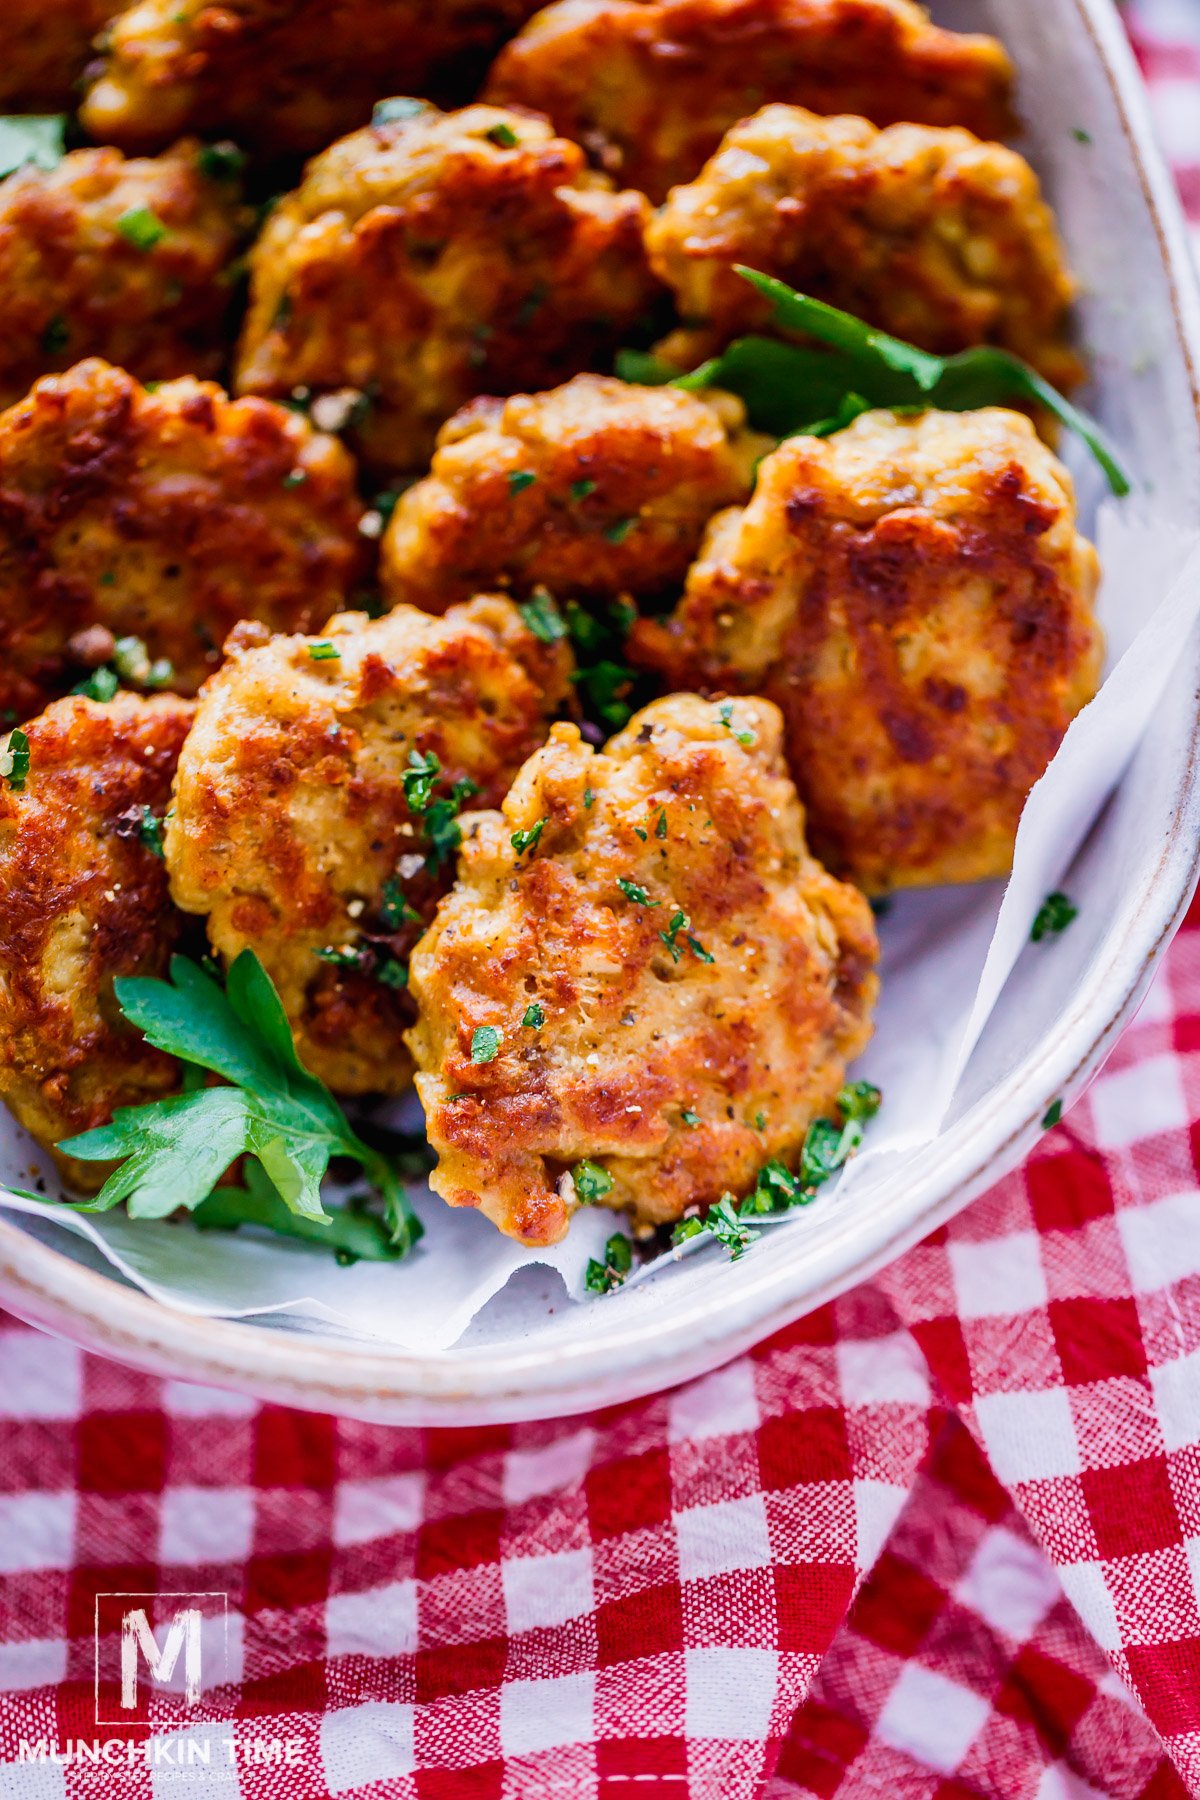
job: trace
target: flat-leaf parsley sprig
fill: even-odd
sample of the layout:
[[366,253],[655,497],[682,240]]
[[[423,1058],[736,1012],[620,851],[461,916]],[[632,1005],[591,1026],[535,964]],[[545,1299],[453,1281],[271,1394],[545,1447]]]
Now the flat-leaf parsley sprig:
[[122,1012],[153,1046],[189,1065],[189,1075],[201,1070],[219,1076],[228,1085],[196,1086],[164,1100],[117,1110],[111,1123],[65,1140],[57,1147],[84,1161],[122,1160],[93,1201],[81,1203],[83,1210],[107,1210],[126,1200],[130,1217],[162,1218],[182,1207],[191,1211],[207,1199],[226,1170],[242,1155],[255,1157],[289,1211],[310,1221],[328,1221],[319,1188],[333,1156],[355,1160],[382,1199],[390,1241],[401,1255],[415,1245],[423,1230],[388,1159],[355,1134],[334,1096],[300,1063],[279,994],[253,951],[244,950],[230,968],[224,990],[201,966],[180,955],[171,959],[170,979],[120,978],[113,985]]
[[812,1201],[819,1187],[837,1173],[862,1145],[866,1124],[881,1106],[881,1090],[862,1080],[843,1087],[836,1099],[837,1119],[818,1118],[808,1127],[795,1174],[776,1158],[769,1161],[760,1169],[754,1189],[740,1204],[732,1193],[725,1193],[704,1217],[683,1218],[674,1228],[672,1242],[677,1246],[705,1233],[729,1249],[732,1259],[740,1258],[759,1235],[751,1221],[777,1216]]

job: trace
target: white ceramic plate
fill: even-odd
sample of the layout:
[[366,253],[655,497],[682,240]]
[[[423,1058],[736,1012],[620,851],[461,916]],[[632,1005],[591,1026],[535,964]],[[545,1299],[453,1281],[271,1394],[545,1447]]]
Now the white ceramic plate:
[[[451,1350],[419,1356],[271,1324],[207,1319],[172,1311],[119,1280],[84,1246],[0,1218],[0,1300],[15,1313],[99,1352],[150,1370],[240,1389],[292,1405],[387,1421],[465,1423],[555,1415],[615,1402],[699,1374],[863,1278],[935,1227],[1023,1157],[1052,1098],[1074,1098],[1093,1075],[1137,1005],[1193,889],[1200,838],[1198,783],[1200,643],[1180,643],[1171,680],[1148,735],[1071,871],[1070,891],[1103,899],[1082,912],[1054,957],[1020,961],[972,1057],[954,1111],[935,1144],[899,1165],[864,1205],[817,1209],[805,1230],[779,1229],[769,1248],[733,1268],[716,1258],[698,1258],[597,1306],[556,1306],[557,1278],[538,1268],[523,1271]],[[933,9],[948,24],[997,32],[1017,57],[1026,143],[1059,212],[1083,294],[1080,314],[1096,377],[1090,401],[1130,466],[1170,513],[1200,522],[1200,307],[1173,188],[1152,141],[1140,84],[1117,17],[1106,0],[961,0]]]

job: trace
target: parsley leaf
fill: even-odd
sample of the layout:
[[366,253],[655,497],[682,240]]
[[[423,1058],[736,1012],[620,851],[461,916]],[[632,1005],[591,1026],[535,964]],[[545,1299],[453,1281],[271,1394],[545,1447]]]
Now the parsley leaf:
[[0,754],[0,776],[14,793],[24,790],[30,767],[30,746],[27,734],[19,727],[10,732],[6,747]]
[[1048,894],[1037,913],[1030,929],[1030,940],[1036,943],[1051,935],[1057,935],[1064,931],[1078,915],[1078,909],[1066,895],[1059,890]]
[[154,813],[151,807],[147,805],[142,808],[138,828],[138,837],[142,845],[160,860],[164,860],[163,831],[163,820]]
[[379,910],[380,919],[386,930],[393,932],[401,930],[405,924],[422,923],[422,916],[408,901],[398,875],[393,875],[386,880],[383,885]]
[[618,1232],[609,1237],[605,1245],[603,1262],[591,1257],[586,1266],[584,1281],[585,1289],[589,1292],[600,1294],[610,1292],[623,1283],[632,1267],[632,1247],[629,1239],[623,1234]]
[[505,122],[500,122],[487,129],[485,135],[490,142],[499,147],[509,149],[516,147],[519,143],[518,134]]
[[491,1026],[481,1026],[474,1029],[471,1040],[470,1057],[472,1064],[478,1065],[490,1063],[498,1056],[502,1042],[502,1033],[498,1028]]
[[614,1184],[614,1179],[608,1170],[590,1159],[583,1159],[575,1165],[572,1174],[577,1197],[582,1204],[591,1204],[601,1199],[610,1192]]
[[526,470],[510,471],[507,477],[510,493],[515,495],[532,485],[538,480],[534,472]]
[[321,1181],[333,1156],[356,1160],[383,1199],[390,1241],[401,1255],[415,1244],[423,1231],[388,1160],[356,1135],[331,1092],[300,1063],[279,994],[254,953],[245,949],[231,966],[224,991],[201,966],[180,955],[171,958],[170,979],[118,978],[113,987],[121,1011],[151,1045],[193,1067],[216,1075],[229,1085],[200,1087],[147,1105],[117,1109],[110,1124],[64,1140],[59,1147],[86,1161],[121,1161],[93,1201],[81,1203],[82,1210],[108,1210],[125,1200],[131,1217],[163,1218],[181,1206],[191,1210],[205,1200],[231,1163],[244,1154],[256,1159],[289,1211],[318,1222],[327,1219],[321,1200]]
[[143,204],[125,211],[116,220],[116,231],[135,248],[143,252],[151,250],[169,234],[167,228],[150,208]]
[[584,477],[570,483],[569,492],[572,502],[579,503],[586,499],[596,490],[597,484],[596,479]]
[[430,804],[434,785],[441,772],[440,760],[435,753],[411,750],[408,757],[409,767],[400,777],[406,802],[413,812],[424,812]]
[[537,820],[534,825],[526,829],[521,829],[511,835],[511,842],[519,857],[527,851],[536,848],[548,820],[545,816]]
[[426,840],[429,845],[426,867],[432,872],[453,858],[461,842],[461,831],[457,816],[464,802],[479,791],[475,783],[466,777],[455,781],[448,796],[433,797],[434,786],[442,773],[441,762],[434,752],[425,753],[414,750],[409,753],[409,767],[402,775],[401,780],[406,802],[413,813],[423,816]]
[[522,1019],[523,1027],[538,1030],[545,1024],[545,1012],[539,1003],[535,1001],[529,1004]]
[[560,640],[568,635],[568,628],[551,594],[543,587],[538,587],[528,602],[521,603],[518,609],[526,626],[540,641],[550,644]]
[[757,736],[753,729],[736,727],[734,723],[732,702],[723,702],[718,709],[719,722],[728,729],[739,744],[744,747],[753,746],[757,741]]
[[649,908],[661,906],[661,901],[652,900],[645,888],[625,877],[617,877],[616,884],[626,898],[635,904]]
[[1042,1119],[1041,1126],[1043,1130],[1048,1130],[1058,1125],[1061,1120],[1063,1112],[1063,1102],[1061,1098],[1056,1098],[1048,1108]]
[[247,1224],[331,1250],[339,1263],[398,1260],[405,1252],[393,1240],[386,1223],[380,1216],[355,1204],[355,1198],[331,1210],[326,1223],[291,1211],[256,1161],[245,1163],[245,1186],[218,1187],[192,1210],[192,1223],[201,1230],[234,1231]]
[[310,643],[308,653],[311,660],[320,661],[336,659],[340,659],[340,649],[330,641],[324,640]]

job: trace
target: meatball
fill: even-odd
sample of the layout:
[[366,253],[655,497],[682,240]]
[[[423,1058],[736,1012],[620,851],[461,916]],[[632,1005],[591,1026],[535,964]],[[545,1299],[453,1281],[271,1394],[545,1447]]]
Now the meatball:
[[117,0],[33,0],[5,0],[0,12],[0,113],[52,113],[74,107],[76,86],[87,62],[93,39],[120,8]]
[[672,683],[767,694],[785,713],[788,754],[817,856],[868,891],[997,877],[1008,871],[1023,801],[1056,752],[1070,720],[1096,692],[1104,646],[1091,606],[1099,577],[1095,551],[1077,531],[1071,477],[1022,415],[995,408],[964,414],[870,412],[833,437],[790,439],[763,462],[751,504],[717,515],[675,614],[666,622],[643,619],[632,628],[630,657],[663,671]]
[[128,161],[114,148],[70,152],[53,170],[25,167],[0,184],[0,405],[18,400],[38,376],[92,354],[104,355],[144,380],[218,373],[224,356],[224,333],[230,309],[232,261],[253,215],[243,207],[234,163],[226,151],[188,140],[158,158]]
[[549,718],[565,696],[568,661],[560,646],[545,646],[525,627],[512,601],[482,596],[439,619],[405,606],[374,622],[359,614],[338,615],[320,640],[243,629],[224,668],[205,686],[177,780],[165,847],[175,901],[187,912],[206,914],[210,942],[228,962],[247,946],[256,952],[279,988],[304,1063],[340,1093],[401,1092],[412,1074],[402,1035],[414,1016],[405,988],[407,954],[451,878],[460,829],[455,814],[467,799],[497,804],[518,767],[545,736]]
[[742,404],[732,396],[633,386],[610,377],[584,374],[548,393],[473,401],[442,428],[431,474],[401,496],[383,543],[383,582],[393,596],[436,612],[484,587],[499,585],[527,593],[539,583],[569,596],[612,598],[623,594],[652,595],[680,588],[708,520],[720,508],[749,496],[755,459],[770,442],[746,431]]
[[588,172],[579,146],[554,137],[546,122],[480,105],[450,115],[413,101],[396,117],[383,107],[374,125],[335,144],[310,164],[300,188],[277,205],[251,255],[251,300],[237,368],[240,391],[285,395],[298,384],[317,390],[358,389],[371,398],[358,442],[373,465],[399,470],[424,467],[441,423],[473,395],[541,388],[576,373],[621,341],[647,304],[652,289],[642,239],[650,208],[641,194],[614,192],[606,179]]
[[[26,726],[30,765],[22,788],[0,780],[0,1095],[23,1126],[45,1147],[109,1121],[114,1109],[161,1097],[177,1086],[177,1066],[124,1022],[112,995],[114,977],[163,974],[185,922],[170,903],[159,835],[177,758],[190,724],[192,704],[175,697],[122,694],[109,706],[78,698],[60,700]],[[63,1173],[78,1186],[94,1189],[104,1177],[103,1167],[58,1156]]]
[[451,101],[470,97],[489,56],[537,8],[535,0],[312,0],[140,0],[119,15],[108,34],[106,59],[96,70],[80,116],[95,138],[138,149],[156,148],[184,129],[228,130],[241,141],[272,154],[312,152],[369,119],[373,100],[398,90],[432,94]]
[[689,324],[663,347],[668,358],[690,368],[737,334],[769,324],[773,308],[733,268],[746,263],[940,355],[988,342],[1017,353],[1060,387],[1072,386],[1083,371],[1065,340],[1065,319],[1074,289],[1053,219],[1033,171],[1017,153],[957,128],[897,124],[880,131],[863,118],[822,117],[798,107],[773,104],[733,127],[694,183],[675,188],[647,235],[652,266],[674,292],[679,311]]
[[962,124],[988,138],[1003,137],[1014,125],[1010,105],[1013,68],[1002,46],[989,36],[956,34],[936,27],[912,0],[559,0],[538,14],[500,55],[489,78],[487,97],[501,104],[528,106],[546,115],[563,135],[577,139],[612,177],[661,201],[673,185],[693,179],[729,127],[765,102],[777,100],[834,112],[856,112],[884,125],[903,118],[936,125]]
[[533,1245],[559,1240],[581,1195],[575,1172],[586,1161],[586,1194],[653,1226],[749,1186],[766,1158],[796,1158],[811,1119],[831,1109],[847,1063],[870,1038],[877,947],[870,908],[859,893],[828,875],[806,850],[802,809],[783,763],[780,712],[759,698],[720,705],[678,693],[650,704],[598,753],[563,723],[520,773],[499,814],[481,816],[464,848],[457,883],[411,958],[411,984],[419,1019],[409,1036],[431,1144],[440,1159],[430,1184],[452,1205],[479,1207],[502,1232]]
[[0,415],[0,707],[24,716],[111,656],[121,639],[138,639],[134,663],[158,664],[157,681],[191,693],[219,662],[219,645],[235,622],[249,615],[280,629],[312,627],[336,609],[357,572],[363,551],[352,462],[337,440],[315,432],[302,416],[263,400],[230,400],[214,385],[185,378],[149,391],[122,371],[93,359],[38,383],[25,401]]

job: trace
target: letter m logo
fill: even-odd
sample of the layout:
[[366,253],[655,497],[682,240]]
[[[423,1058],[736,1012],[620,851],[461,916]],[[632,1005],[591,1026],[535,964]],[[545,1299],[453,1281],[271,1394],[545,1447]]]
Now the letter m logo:
[[160,1647],[143,1606],[124,1611],[121,1626],[121,1662],[120,1706],[132,1712],[138,1705],[138,1659],[144,1659],[151,1682],[161,1686],[169,1683],[182,1654],[185,1705],[196,1705],[201,1695],[201,1636],[202,1614],[198,1608],[186,1607],[176,1610]]

